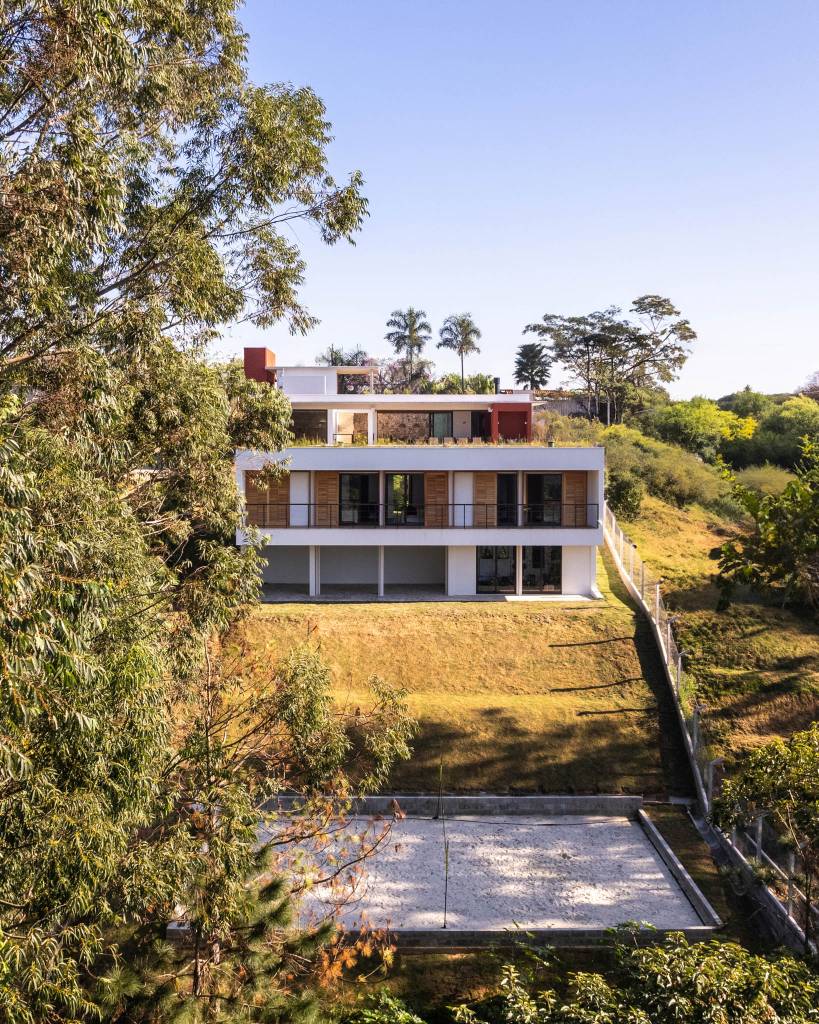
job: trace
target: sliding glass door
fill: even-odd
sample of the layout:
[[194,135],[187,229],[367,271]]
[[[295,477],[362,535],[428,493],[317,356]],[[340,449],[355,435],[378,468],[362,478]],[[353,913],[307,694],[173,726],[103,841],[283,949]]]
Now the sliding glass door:
[[386,525],[391,526],[421,526],[424,522],[424,473],[393,473],[386,475]]
[[560,593],[562,589],[562,549],[558,546],[524,546],[522,553],[522,588],[524,593]]
[[514,546],[478,546],[477,550],[477,593],[515,593],[516,564],[516,550]]
[[378,525],[379,519],[378,473],[348,474],[341,473],[339,479],[339,521],[342,526],[367,526]]

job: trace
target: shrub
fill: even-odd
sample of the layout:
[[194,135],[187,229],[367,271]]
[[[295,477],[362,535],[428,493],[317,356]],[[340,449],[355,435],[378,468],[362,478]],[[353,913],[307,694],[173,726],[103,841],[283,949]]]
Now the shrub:
[[648,493],[678,506],[694,503],[712,505],[728,493],[729,487],[716,469],[703,463],[699,458],[676,447],[645,436],[634,428],[615,426],[604,431],[602,438],[607,450],[607,462],[610,485],[615,479],[632,476],[642,481]]
[[768,463],[747,467],[736,474],[737,482],[749,489],[765,494],[777,496],[783,492],[788,483],[794,479],[794,475],[781,467]]
[[696,397],[688,401],[680,401],[650,408],[639,417],[638,422],[644,432],[656,438],[679,445],[713,463],[722,454],[726,446],[753,438],[758,422],[752,417],[740,417],[733,412],[720,409],[717,403],[702,397]]
[[617,516],[626,520],[633,520],[639,516],[642,500],[646,492],[645,484],[637,476],[630,472],[625,473],[610,473],[607,490],[607,499],[608,503]]

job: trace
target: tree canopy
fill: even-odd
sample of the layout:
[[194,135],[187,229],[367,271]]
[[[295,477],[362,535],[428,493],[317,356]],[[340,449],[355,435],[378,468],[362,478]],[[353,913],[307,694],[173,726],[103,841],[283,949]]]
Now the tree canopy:
[[517,350],[514,369],[514,379],[517,384],[526,386],[531,390],[543,389],[548,382],[551,370],[552,358],[545,343],[531,342],[520,345]]
[[547,342],[552,358],[564,367],[572,383],[579,385],[585,392],[589,417],[596,416],[604,408],[606,422],[619,422],[627,406],[639,404],[663,384],[673,381],[685,362],[696,335],[690,324],[667,298],[656,295],[644,295],[634,300],[626,318],[618,306],[580,316],[569,317],[546,313],[540,322],[528,324],[523,333],[535,333]]
[[164,777],[175,754],[175,712],[205,671],[209,648],[257,593],[259,563],[254,548],[234,546],[242,511],[231,464],[237,447],[276,451],[289,440],[290,407],[279,391],[207,361],[206,346],[223,324],[249,320],[262,327],[283,319],[298,334],[315,322],[297,295],[306,267],[285,226],[296,218],[312,225],[327,244],[352,239],[367,213],[359,171],[338,184],[325,159],[331,130],[321,100],[308,88],[252,85],[246,77],[245,42],[232,0],[124,2],[105,7],[78,0],[60,6],[11,2],[0,13],[0,161],[4,185],[0,237],[0,633],[4,667],[0,706],[0,1002],[6,1019],[25,1024],[94,1016],[92,977],[115,951],[120,928],[159,922],[166,907],[184,892],[176,843],[145,841],[163,818],[181,811],[167,796]]
[[405,387],[411,391],[416,390],[419,380],[423,375],[418,363],[418,358],[430,339],[431,329],[425,311],[410,306],[405,310],[393,310],[386,324],[388,330],[384,337],[393,347],[397,355],[401,357],[406,365],[406,378]]
[[458,355],[461,365],[461,375],[462,393],[465,392],[464,367],[464,360],[466,356],[479,353],[480,349],[477,344],[482,335],[480,331],[469,313],[450,315],[445,320],[439,332],[440,340],[437,347],[452,350]]

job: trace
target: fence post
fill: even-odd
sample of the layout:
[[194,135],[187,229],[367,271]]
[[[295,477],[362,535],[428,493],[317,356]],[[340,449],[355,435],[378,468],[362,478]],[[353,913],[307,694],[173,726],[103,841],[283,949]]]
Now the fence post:
[[699,744],[700,722],[700,707],[699,703],[695,703],[692,715],[692,743],[695,759]]
[[645,600],[645,562],[641,560],[640,567],[640,593],[641,599]]
[[724,758],[720,757],[708,761],[707,778],[707,788],[706,792],[707,798],[707,810],[710,810],[713,802],[714,788],[714,782],[715,768],[724,763]]
[[795,862],[795,854],[793,850],[788,851],[787,872],[788,877],[787,884],[786,909],[789,917],[793,918],[794,886]]
[[636,544],[632,542],[630,553],[630,566],[629,577],[633,582],[634,576],[634,569],[636,548]]
[[658,580],[655,585],[655,611],[654,616],[655,622],[659,623],[661,594],[661,584],[662,580]]
[[624,554],[624,548],[625,536],[621,528],[619,534],[619,541],[620,539],[619,550],[620,554],[619,555],[621,564],[625,569]]
[[679,702],[680,694],[682,668],[682,652],[678,652],[676,666],[676,695]]
[[759,815],[755,820],[754,833],[754,841],[757,859],[761,861],[762,857],[762,840],[763,816]]
[[672,618],[669,615],[666,622],[666,660],[669,661],[671,656]]

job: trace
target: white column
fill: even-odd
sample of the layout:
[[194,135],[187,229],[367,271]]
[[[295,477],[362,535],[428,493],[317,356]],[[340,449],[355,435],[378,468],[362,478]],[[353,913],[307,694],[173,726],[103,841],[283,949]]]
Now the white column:
[[516,548],[516,555],[515,559],[516,569],[515,594],[520,596],[523,592],[523,547],[519,544]]
[[525,477],[523,471],[519,471],[517,475],[517,504],[518,508],[516,521],[519,527],[525,525],[524,492]]
[[378,597],[384,597],[384,546],[379,544],[378,551]]
[[334,442],[334,436],[336,425],[336,410],[332,409],[327,409],[327,444],[331,446]]
[[377,415],[376,410],[370,409],[368,412],[368,444],[372,445],[376,444],[377,438]]
[[308,586],[309,596],[317,596],[319,592],[318,585],[319,581],[318,576],[318,568],[317,549],[315,545],[310,545],[308,549],[309,553],[308,570]]

